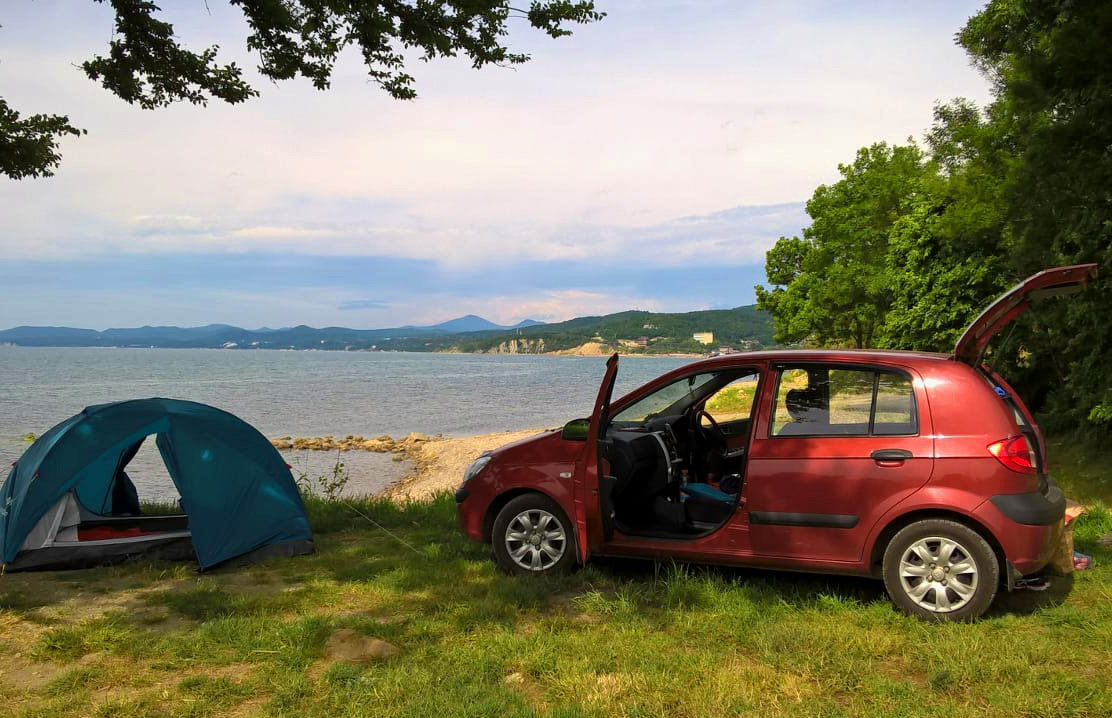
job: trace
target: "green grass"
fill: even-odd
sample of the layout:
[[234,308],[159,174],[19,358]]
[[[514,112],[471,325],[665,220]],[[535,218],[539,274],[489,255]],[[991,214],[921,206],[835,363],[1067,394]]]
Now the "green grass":
[[[495,571],[486,547],[467,540],[456,530],[452,498],[442,495],[433,502],[401,506],[373,498],[352,503],[381,529],[343,505],[310,500],[308,506],[317,532],[318,554],[200,576],[179,565],[141,563],[109,569],[0,576],[0,698],[10,716],[461,716],[1060,716],[1112,716],[1112,553],[1095,542],[1112,528],[1112,513],[1098,506],[1077,521],[1077,545],[1096,556],[1097,568],[1055,582],[1050,592],[1006,595],[986,618],[972,625],[927,625],[895,613],[878,582],[860,579],[772,573],[646,562],[598,561],[564,579],[532,580],[509,578]],[[358,665],[334,663],[324,657],[329,635],[342,627],[387,641],[401,649],[395,658]]]
[[1107,505],[1112,505],[1112,450],[1099,444],[1096,439],[1081,437],[1057,437],[1048,439],[1047,446],[1049,473],[1065,490],[1070,497],[1083,502],[1100,501]]

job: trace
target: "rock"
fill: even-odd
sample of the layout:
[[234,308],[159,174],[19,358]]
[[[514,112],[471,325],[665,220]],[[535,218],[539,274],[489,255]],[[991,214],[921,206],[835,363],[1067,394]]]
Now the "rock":
[[344,629],[333,631],[326,644],[325,651],[327,657],[332,660],[355,664],[367,663],[373,660],[382,660],[390,658],[398,654],[399,650],[396,646],[380,639],[363,635],[351,629]]
[[382,441],[381,439],[373,439],[371,440],[362,441],[362,447],[364,450],[382,453],[390,452],[394,446],[393,440]]
[[425,442],[430,440],[429,436],[425,434],[417,432],[413,432],[407,437],[407,441],[411,443]]

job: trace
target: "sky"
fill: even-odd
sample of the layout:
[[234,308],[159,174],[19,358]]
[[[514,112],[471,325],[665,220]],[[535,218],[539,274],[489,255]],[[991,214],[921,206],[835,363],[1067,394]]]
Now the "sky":
[[218,43],[222,60],[239,63],[262,96],[244,104],[143,110],[126,104],[83,76],[79,62],[105,50],[112,35],[112,10],[90,0],[8,0],[0,13],[0,93],[21,113],[63,113],[89,134],[62,142],[63,163],[51,179],[0,180],[0,326],[61,325],[98,328],[146,325],[341,326],[367,328],[434,323],[472,312],[506,325],[527,318],[546,321],[625,310],[686,311],[750,304],[763,277],[764,254],[780,236],[798,234],[809,222],[803,205],[820,184],[838,181],[838,167],[864,145],[923,137],[936,103],[960,96],[987,102],[990,88],[952,38],[979,6],[977,2],[743,2],[739,0],[599,0],[607,18],[555,41],[521,22],[512,23],[508,44],[534,59],[513,69],[475,69],[459,58],[411,64],[419,99],[397,102],[370,82],[356,52],[341,56],[330,90],[320,93],[303,80],[275,83],[258,78],[241,11],[216,0],[162,0],[163,16],[192,50]]

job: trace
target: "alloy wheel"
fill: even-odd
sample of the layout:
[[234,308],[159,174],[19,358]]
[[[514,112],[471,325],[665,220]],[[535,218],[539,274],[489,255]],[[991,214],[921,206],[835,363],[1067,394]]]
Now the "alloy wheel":
[[514,516],[508,524],[505,533],[505,545],[510,558],[520,567],[532,571],[543,571],[550,568],[562,558],[567,546],[567,537],[563,524],[551,513],[542,509],[528,509]]
[[900,585],[904,592],[923,609],[937,613],[947,613],[959,610],[967,604],[977,591],[979,576],[978,567],[969,550],[960,543],[951,538],[932,536],[917,540],[904,551],[899,564],[899,575]]

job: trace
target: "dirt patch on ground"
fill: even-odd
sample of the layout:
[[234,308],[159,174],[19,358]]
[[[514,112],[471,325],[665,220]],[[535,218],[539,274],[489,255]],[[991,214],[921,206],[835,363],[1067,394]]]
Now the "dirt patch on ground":
[[329,660],[357,664],[367,663],[373,660],[383,660],[397,655],[399,651],[397,647],[383,640],[361,634],[351,629],[340,629],[332,633],[327,642],[325,649],[326,656]]
[[397,646],[383,640],[360,633],[352,629],[345,628],[334,631],[327,640],[324,657],[314,663],[308,670],[306,676],[312,680],[319,680],[333,664],[340,663],[355,665],[363,665],[392,658],[399,654],[400,650]]
[[42,663],[29,660],[21,654],[5,655],[0,662],[0,681],[20,690],[27,691],[35,691],[45,686],[64,671],[65,667],[47,663]]
[[544,697],[543,691],[535,680],[524,674],[519,672],[514,672],[504,677],[504,684],[522,695],[529,703],[533,708],[539,711],[545,711],[548,707]]
[[459,438],[436,438],[426,441],[410,443],[406,456],[414,463],[415,469],[413,473],[385,490],[384,495],[401,500],[416,500],[425,499],[440,491],[456,489],[462,481],[463,473],[473,460],[483,452],[540,433],[538,429],[506,432]]

